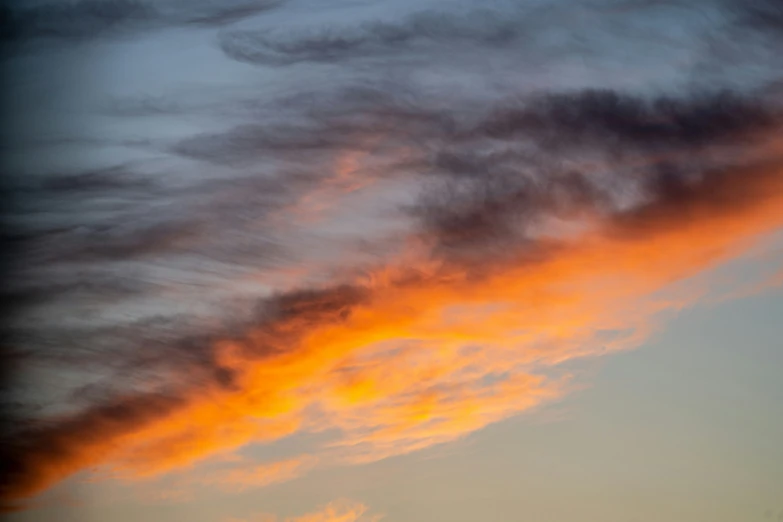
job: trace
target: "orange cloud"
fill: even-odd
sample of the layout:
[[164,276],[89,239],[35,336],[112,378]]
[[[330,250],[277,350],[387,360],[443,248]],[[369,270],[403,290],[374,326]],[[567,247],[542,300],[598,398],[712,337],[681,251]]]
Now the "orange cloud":
[[[215,344],[215,359],[234,376],[230,387],[209,384],[191,389],[173,399],[151,396],[121,400],[122,408],[91,411],[59,424],[22,455],[17,482],[2,493],[7,500],[29,496],[86,467],[105,464],[133,476],[149,476],[190,465],[212,455],[253,443],[275,442],[294,433],[332,430],[339,435],[326,447],[313,450],[343,462],[365,462],[450,441],[563,395],[569,388],[568,376],[557,370],[564,361],[635,347],[648,336],[659,313],[684,306],[699,296],[683,282],[743,254],[756,241],[783,226],[783,168],[776,158],[720,174],[705,190],[650,203],[611,218],[593,216],[579,232],[564,238],[541,239],[532,251],[510,244],[503,257],[484,259],[481,265],[455,263],[430,255],[426,237],[417,236],[401,259],[341,285],[279,297],[275,314],[240,337]],[[308,466],[295,462],[223,477],[227,484],[264,483],[280,476],[294,477]],[[334,518],[304,518],[288,520],[359,520],[355,518]],[[117,417],[118,412],[135,417],[131,424]]]

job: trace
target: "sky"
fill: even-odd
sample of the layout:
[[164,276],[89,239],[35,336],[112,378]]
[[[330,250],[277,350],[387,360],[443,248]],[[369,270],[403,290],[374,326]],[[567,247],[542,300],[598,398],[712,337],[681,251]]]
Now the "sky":
[[387,522],[478,521],[696,522],[783,521],[783,131],[783,6],[777,0],[485,0],[156,0],[10,0],[0,6],[2,84],[0,254],[2,261],[0,515],[11,522],[175,522]]

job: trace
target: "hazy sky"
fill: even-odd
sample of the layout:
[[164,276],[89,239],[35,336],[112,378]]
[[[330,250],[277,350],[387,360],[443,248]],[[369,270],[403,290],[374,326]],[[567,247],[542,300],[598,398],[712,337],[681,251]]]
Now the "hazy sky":
[[270,0],[18,1],[2,7],[2,104],[3,415],[0,502],[9,521],[368,522],[494,521],[689,522],[783,521],[783,206],[783,5],[774,0],[643,1]]

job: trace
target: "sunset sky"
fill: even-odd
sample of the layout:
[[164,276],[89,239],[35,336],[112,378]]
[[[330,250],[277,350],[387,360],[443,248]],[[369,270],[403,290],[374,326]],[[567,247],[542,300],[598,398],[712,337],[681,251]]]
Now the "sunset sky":
[[0,505],[8,522],[507,522],[783,522],[783,3],[777,0],[9,0],[2,9],[2,284]]

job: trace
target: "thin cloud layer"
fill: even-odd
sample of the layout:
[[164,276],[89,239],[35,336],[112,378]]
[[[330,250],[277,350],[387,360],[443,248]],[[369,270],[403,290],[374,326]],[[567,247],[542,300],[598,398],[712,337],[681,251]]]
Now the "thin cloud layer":
[[[387,20],[370,19],[358,24],[307,24],[285,31],[272,27],[224,31],[220,36],[220,49],[229,57],[240,62],[264,66],[289,66],[303,63],[367,65],[383,62],[384,66],[421,64],[428,58],[437,57],[438,64],[475,60],[475,49],[482,48],[500,57],[508,50],[523,56],[527,62],[540,64],[553,58],[563,59],[566,54],[595,57],[600,54],[614,54],[605,44],[614,39],[630,41],[634,44],[660,39],[658,45],[676,45],[679,39],[669,31],[657,32],[642,24],[636,27],[639,19],[628,18],[628,13],[652,17],[668,16],[672,13],[688,18],[702,13],[685,2],[642,3],[621,1],[591,2],[576,1],[561,5],[554,3],[463,5],[447,12],[440,10],[423,10]],[[715,9],[716,3],[706,2],[705,10]],[[701,29],[698,22],[693,30]]]
[[221,37],[221,49],[231,58],[245,62],[270,65],[288,65],[300,62],[330,62],[369,57],[393,57],[425,45],[454,45],[464,40],[492,45],[506,45],[518,42],[529,32],[531,16],[509,18],[507,14],[488,10],[472,13],[466,16],[447,16],[438,12],[416,13],[397,23],[374,22],[360,27],[330,28],[295,34],[285,34],[271,30],[259,32],[239,31],[224,33]]
[[[577,385],[575,371],[563,363],[637,347],[657,326],[662,316],[704,297],[697,279],[736,259],[783,226],[783,157],[781,97],[767,84],[649,94],[620,88],[502,89],[465,94],[421,88],[423,83],[367,73],[384,62],[421,74],[410,54],[440,52],[453,43],[482,55],[530,41],[528,30],[551,11],[543,8],[534,15],[486,11],[479,16],[427,12],[396,21],[361,24],[346,33],[225,32],[219,41],[223,52],[233,59],[274,67],[323,63],[349,68],[360,60],[362,77],[317,87],[301,86],[256,104],[238,102],[239,117],[193,129],[187,137],[151,140],[161,162],[132,162],[120,167],[12,174],[6,191],[14,195],[3,233],[11,282],[3,290],[11,321],[4,332],[11,357],[30,372],[47,371],[76,381],[62,400],[44,400],[60,391],[57,384],[18,386],[5,402],[19,404],[4,435],[1,498],[9,509],[70,477],[93,470],[132,479],[150,479],[255,445],[270,445],[296,435],[319,434],[304,456],[223,470],[206,479],[231,492],[293,479],[316,467],[370,462],[459,439],[497,422],[561,398]],[[127,24],[141,4],[121,3],[110,9],[83,2],[69,5],[76,25],[63,25],[62,10],[29,11],[75,39],[92,37],[114,24]],[[262,6],[210,6],[204,13],[183,9],[176,23],[217,25],[255,14]],[[300,520],[360,520],[361,512],[329,510]],[[178,111],[134,110],[124,116],[179,118]],[[39,38],[46,23],[28,21],[25,38]],[[633,8],[611,16],[635,16]]]
[[249,466],[245,465],[231,469],[218,471],[191,481],[198,484],[233,492],[241,491],[251,488],[263,487],[268,485],[292,480],[304,474],[315,466],[318,459],[311,456],[306,455],[295,458],[258,465]]
[[368,513],[368,507],[358,502],[346,500],[337,500],[326,505],[317,511],[299,516],[288,517],[282,519],[273,515],[263,514],[250,520],[233,519],[229,519],[225,522],[376,522],[382,519],[382,515]]

